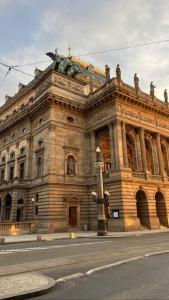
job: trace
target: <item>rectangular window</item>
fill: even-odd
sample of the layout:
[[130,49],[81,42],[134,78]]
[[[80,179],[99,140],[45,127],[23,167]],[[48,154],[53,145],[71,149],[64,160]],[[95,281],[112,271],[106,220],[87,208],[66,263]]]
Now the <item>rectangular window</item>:
[[20,179],[24,179],[24,171],[25,173],[24,166],[24,162],[20,163]]
[[36,202],[38,202],[39,198],[39,194],[36,194]]
[[9,180],[13,180],[14,178],[14,166],[11,166],[10,169]]
[[0,178],[1,182],[4,182],[5,178],[5,170],[3,169],[2,168]]
[[38,206],[35,206],[35,215],[38,216],[39,211]]

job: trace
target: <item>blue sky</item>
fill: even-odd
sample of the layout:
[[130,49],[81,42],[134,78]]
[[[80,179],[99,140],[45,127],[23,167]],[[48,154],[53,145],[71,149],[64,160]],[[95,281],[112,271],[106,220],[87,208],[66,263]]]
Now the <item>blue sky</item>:
[[[76,55],[120,47],[166,39],[169,39],[169,0],[56,0],[0,0],[0,35],[1,39],[0,54],[0,62],[4,62],[8,64],[17,64],[21,65],[41,61],[49,61],[44,52],[52,50],[57,46],[60,53],[67,54],[67,49],[70,41],[73,55]],[[122,70],[122,79],[126,82],[133,85],[133,75],[136,71],[140,79],[140,86],[142,90],[149,92],[149,85],[152,80],[156,85],[156,95],[163,100],[163,90],[168,87],[169,91],[169,62],[168,57],[169,43],[106,53],[97,55],[85,56],[84,59],[104,69],[104,64],[110,64],[112,77],[116,66],[119,62]],[[17,91],[18,82],[26,83],[32,78],[13,71],[7,76],[6,80],[2,83],[6,70],[4,67],[0,67],[0,104],[4,103],[4,98],[6,94],[13,96]],[[20,67],[24,71],[32,74],[36,66],[43,69],[49,64],[47,63],[40,64],[36,64],[31,66]]]

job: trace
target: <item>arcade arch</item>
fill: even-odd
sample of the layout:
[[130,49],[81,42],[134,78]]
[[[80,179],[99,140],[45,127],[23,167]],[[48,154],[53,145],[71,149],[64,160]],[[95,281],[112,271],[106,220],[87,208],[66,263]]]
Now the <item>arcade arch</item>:
[[168,221],[167,214],[167,210],[164,196],[162,192],[158,191],[159,192],[156,192],[155,196],[156,206],[156,210],[157,216],[159,219],[160,225],[165,226],[163,227],[168,227]]
[[137,216],[139,219],[142,226],[147,228],[150,229],[150,225],[149,214],[148,202],[146,194],[143,190],[138,190],[136,194],[136,204],[137,212]]

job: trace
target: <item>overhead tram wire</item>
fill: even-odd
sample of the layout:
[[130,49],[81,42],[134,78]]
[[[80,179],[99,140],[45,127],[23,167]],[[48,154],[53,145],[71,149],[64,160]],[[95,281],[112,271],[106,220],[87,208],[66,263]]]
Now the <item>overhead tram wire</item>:
[[[166,40],[161,40],[152,42],[142,43],[134,45],[114,48],[106,50],[90,52],[83,54],[81,54],[73,56],[74,57],[80,57],[94,55],[110,52],[118,51],[122,50],[126,50],[129,49],[142,47],[151,45],[165,43],[169,42],[169,39],[164,39]],[[43,63],[50,62],[49,60],[45,60],[43,61],[39,61],[26,64],[14,66],[11,66],[12,67],[23,67],[31,65],[41,64]],[[5,66],[8,67],[10,66],[5,63],[0,62],[0,64]]]

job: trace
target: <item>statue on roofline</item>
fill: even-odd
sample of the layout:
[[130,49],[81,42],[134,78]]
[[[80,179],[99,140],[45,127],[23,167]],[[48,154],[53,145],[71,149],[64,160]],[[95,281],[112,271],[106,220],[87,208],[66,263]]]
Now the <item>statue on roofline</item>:
[[121,81],[121,71],[120,66],[121,65],[117,64],[116,71],[116,78],[119,80],[117,81]]
[[139,79],[137,75],[137,73],[135,73],[134,76],[134,85],[137,92],[139,89]]
[[165,103],[168,103],[168,96],[167,89],[165,89],[164,92],[164,97]]
[[105,73],[106,81],[109,81],[110,79],[110,68],[106,63],[105,68]]
[[150,84],[150,94],[153,98],[154,96],[154,92],[156,87],[153,83],[152,81]]
[[54,62],[54,67],[53,65],[54,70],[58,71],[59,72],[64,74],[69,75],[72,77],[74,77],[78,74],[80,73],[80,66],[77,64],[75,64],[71,61],[72,57],[64,57],[59,55],[56,47],[55,52],[56,53],[50,52],[46,53],[46,55],[50,57]]

